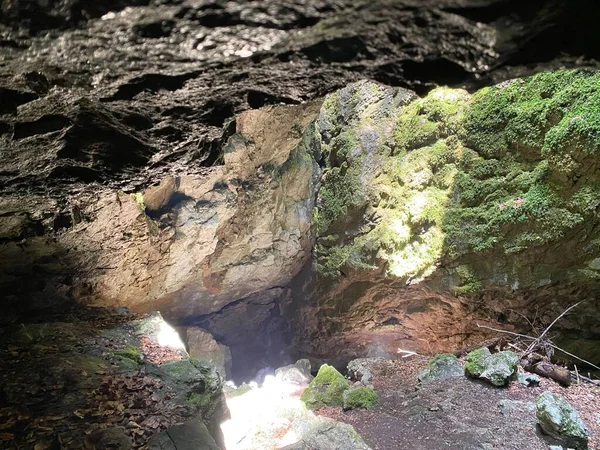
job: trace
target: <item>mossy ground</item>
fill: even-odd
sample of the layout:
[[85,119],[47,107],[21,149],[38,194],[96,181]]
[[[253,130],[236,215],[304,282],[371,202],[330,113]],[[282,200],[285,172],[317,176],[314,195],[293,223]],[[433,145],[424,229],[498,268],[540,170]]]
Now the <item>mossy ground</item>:
[[[318,205],[317,271],[323,276],[335,277],[348,270],[378,268],[383,260],[389,275],[411,281],[424,279],[442,264],[449,268],[454,294],[478,293],[486,276],[469,256],[475,254],[516,255],[560,241],[591,218],[600,204],[600,178],[594,169],[600,144],[600,73],[584,71],[557,71],[486,88],[472,95],[460,90],[440,88],[395,110],[394,126],[390,136],[380,138],[381,144],[376,152],[380,162],[372,167],[368,185],[361,176],[366,159],[375,157],[356,136],[368,121],[363,112],[359,122],[344,122],[339,119],[341,112],[361,105],[355,95],[370,95],[364,86],[351,96],[337,94],[325,100],[324,107],[332,125],[328,129],[327,163]],[[520,278],[517,256],[514,271],[510,276]],[[599,247],[589,246],[590,257]]]
[[378,404],[379,400],[377,392],[372,387],[360,387],[346,390],[343,397],[343,407],[345,410],[354,409],[361,409],[359,408],[369,409]]

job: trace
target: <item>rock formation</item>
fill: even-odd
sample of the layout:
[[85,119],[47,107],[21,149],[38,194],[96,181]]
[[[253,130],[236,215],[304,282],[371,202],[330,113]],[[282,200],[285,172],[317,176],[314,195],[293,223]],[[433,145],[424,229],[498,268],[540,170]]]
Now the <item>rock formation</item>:
[[[564,66],[597,67],[598,36],[594,31],[595,8],[549,0],[536,0],[534,7],[501,0],[286,2],[109,1],[93,7],[76,0],[31,4],[18,0],[0,4],[0,279],[2,322],[13,322],[30,312],[73,300],[87,305],[126,306],[138,312],[158,309],[173,323],[203,327],[232,350],[233,359],[248,365],[257,355],[241,347],[252,344],[276,357],[293,342],[296,352],[326,358],[388,354],[401,347],[430,353],[462,347],[481,336],[474,319],[526,326],[522,314],[544,321],[573,298],[587,299],[586,314],[562,322],[565,343],[585,338],[592,349],[600,331],[588,318],[597,314],[596,200],[594,150],[598,130],[592,116],[596,75],[561,72],[474,92],[481,86]],[[433,87],[447,84],[470,89],[458,90]]]

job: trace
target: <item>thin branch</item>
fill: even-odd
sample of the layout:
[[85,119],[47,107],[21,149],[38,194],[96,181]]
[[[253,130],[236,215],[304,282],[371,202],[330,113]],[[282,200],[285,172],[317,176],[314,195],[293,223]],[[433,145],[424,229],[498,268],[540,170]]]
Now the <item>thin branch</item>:
[[583,302],[579,302],[564,310],[542,333],[535,341],[531,343],[525,352],[523,356],[524,357],[528,356],[531,352],[533,352],[535,348],[544,337],[555,324],[570,311],[582,303]]
[[549,345],[555,349],[560,351],[574,358],[578,359],[578,360],[587,364],[593,367],[598,370],[600,370],[600,367],[597,366],[592,363],[564,350],[564,349],[561,348],[553,344],[549,343]]
[[532,340],[536,340],[536,338],[530,336],[512,332],[504,330],[497,329],[487,326],[477,324],[478,329],[479,328],[483,328],[491,330],[496,332],[508,334],[528,339]]

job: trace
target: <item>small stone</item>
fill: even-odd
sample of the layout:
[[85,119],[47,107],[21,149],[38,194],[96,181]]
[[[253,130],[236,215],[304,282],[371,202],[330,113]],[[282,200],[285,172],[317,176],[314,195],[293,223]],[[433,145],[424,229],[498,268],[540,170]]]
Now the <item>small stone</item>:
[[499,407],[500,411],[503,415],[509,415],[517,411],[521,411],[524,406],[525,406],[524,402],[520,401],[516,401],[507,399],[503,399],[498,402],[497,405]]
[[546,433],[558,440],[577,450],[583,450],[587,449],[588,437],[588,432],[576,409],[571,405],[567,401],[563,396],[546,391],[539,396],[536,401],[536,416],[541,429]]
[[424,383],[436,379],[442,379],[463,376],[464,374],[464,370],[456,356],[449,353],[445,353],[437,355],[429,361],[426,367],[418,376],[418,381]]
[[534,374],[522,373],[518,373],[517,376],[517,381],[524,386],[533,387],[539,386],[541,380],[540,377]]

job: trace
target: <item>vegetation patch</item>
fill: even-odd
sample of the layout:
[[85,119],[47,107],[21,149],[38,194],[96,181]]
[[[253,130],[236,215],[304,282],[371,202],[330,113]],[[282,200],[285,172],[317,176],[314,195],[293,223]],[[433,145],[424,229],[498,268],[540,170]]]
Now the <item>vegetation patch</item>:
[[343,406],[344,410],[357,409],[369,409],[378,404],[379,400],[377,392],[372,387],[359,387],[350,389],[344,392],[343,397]]

